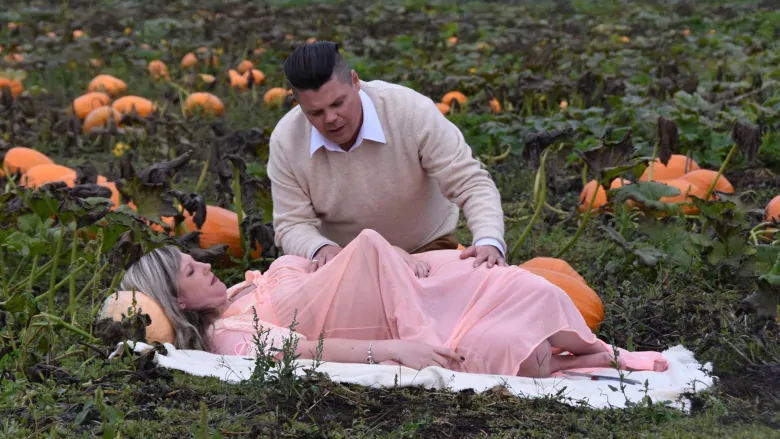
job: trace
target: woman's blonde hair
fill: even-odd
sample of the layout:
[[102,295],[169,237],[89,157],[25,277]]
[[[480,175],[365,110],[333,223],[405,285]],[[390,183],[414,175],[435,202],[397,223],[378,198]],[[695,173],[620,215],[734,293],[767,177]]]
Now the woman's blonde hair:
[[179,349],[194,349],[206,351],[210,351],[210,346],[205,337],[206,329],[218,317],[218,310],[214,309],[196,310],[183,310],[179,308],[177,301],[179,294],[177,283],[177,276],[180,268],[181,256],[180,250],[174,246],[166,246],[154,250],[143,256],[127,269],[119,286],[119,290],[128,291],[133,290],[144,293],[158,303],[168,318],[175,331],[174,346]]

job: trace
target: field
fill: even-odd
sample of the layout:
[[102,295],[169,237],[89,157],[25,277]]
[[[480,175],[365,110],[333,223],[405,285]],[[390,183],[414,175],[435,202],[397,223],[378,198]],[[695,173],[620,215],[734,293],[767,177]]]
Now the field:
[[[0,437],[666,437],[778,437],[780,411],[780,199],[780,161],[780,14],[773,2],[657,0],[643,2],[579,0],[492,2],[416,1],[354,2],[144,1],[4,1],[0,17],[0,151],[4,156],[0,193]],[[125,267],[148,249],[175,241],[201,259],[214,262],[227,286],[243,279],[245,269],[265,269],[279,254],[272,240],[270,185],[265,173],[269,137],[277,121],[295,104],[280,68],[289,51],[307,39],[336,40],[363,81],[377,79],[404,84],[430,97],[463,132],[475,155],[492,175],[503,197],[510,264],[545,255],[565,259],[602,298],[605,318],[597,334],[605,341],[636,350],[661,350],[682,343],[702,362],[712,362],[718,381],[712,390],[694,395],[691,415],[649,401],[627,410],[572,408],[553,398],[532,400],[511,397],[498,390],[482,394],[418,390],[377,390],[281,375],[271,385],[256,380],[235,386],[155,367],[146,356],[107,360],[117,342],[146,332],[138,315],[114,325],[94,321],[100,302],[115,289]],[[91,111],[115,103],[120,96],[135,96],[124,109]],[[461,215],[459,242],[472,242]],[[61,167],[32,168],[48,158]]]

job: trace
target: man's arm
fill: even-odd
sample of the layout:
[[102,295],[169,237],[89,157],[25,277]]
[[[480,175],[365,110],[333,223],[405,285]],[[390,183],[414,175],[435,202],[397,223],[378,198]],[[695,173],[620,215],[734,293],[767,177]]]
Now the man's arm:
[[430,175],[439,182],[442,193],[457,204],[463,211],[474,239],[475,245],[492,244],[498,243],[502,255],[506,250],[506,244],[504,240],[504,219],[500,196],[497,188],[489,174],[472,155],[472,151],[459,128],[439,112],[432,100],[426,98],[415,103],[410,123],[417,138],[421,164]]
[[272,138],[267,169],[267,174],[271,182],[273,209],[273,222],[275,233],[275,245],[283,249],[284,253],[309,258],[323,245],[338,245],[320,234],[319,228],[321,220],[317,217],[310,199],[293,175],[289,162],[278,144],[276,139]]

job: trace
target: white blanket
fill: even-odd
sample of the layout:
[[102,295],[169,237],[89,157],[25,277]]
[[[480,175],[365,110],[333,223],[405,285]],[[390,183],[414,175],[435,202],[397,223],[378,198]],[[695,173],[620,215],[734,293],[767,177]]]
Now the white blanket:
[[[687,413],[690,409],[690,401],[682,395],[705,390],[713,385],[712,364],[699,365],[690,351],[679,345],[662,352],[670,367],[664,372],[623,372],[624,377],[638,381],[642,384],[626,384],[610,380],[594,380],[584,377],[567,376],[538,379],[510,376],[461,373],[438,367],[429,367],[418,371],[404,366],[359,364],[355,363],[321,363],[316,371],[326,373],[333,381],[387,388],[413,386],[458,391],[469,388],[479,393],[500,385],[516,396],[528,398],[562,395],[562,402],[575,406],[585,405],[594,408],[623,408],[638,403],[647,395],[656,404],[664,402]],[[178,350],[166,342],[167,355],[154,354],[154,361],[161,366],[182,371],[193,375],[217,377],[222,381],[237,382],[250,378],[254,365],[254,360],[248,357],[219,355],[197,350]],[[147,344],[128,341],[127,347],[131,347],[137,353],[147,352],[154,347]],[[598,375],[619,377],[619,371],[612,369],[599,370]],[[311,368],[312,360],[300,360],[296,363],[303,368]],[[111,358],[122,353],[125,348],[123,343],[119,343]],[[645,390],[645,380],[649,386]]]

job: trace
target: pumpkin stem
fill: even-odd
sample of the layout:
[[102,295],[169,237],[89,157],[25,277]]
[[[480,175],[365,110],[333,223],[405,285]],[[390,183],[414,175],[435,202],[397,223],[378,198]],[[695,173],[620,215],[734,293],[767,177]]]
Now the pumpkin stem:
[[50,283],[48,292],[49,296],[48,301],[48,311],[54,311],[54,293],[56,289],[56,283],[60,258],[65,232],[64,223],[60,222],[59,232],[51,269]]
[[738,144],[735,142],[732,146],[723,162],[720,167],[716,176],[712,181],[704,197],[705,201],[709,199],[719,179],[722,175],[729,163],[733,155],[738,148]]
[[550,149],[545,149],[542,154],[540,160],[540,166],[536,178],[535,188],[538,188],[538,194],[535,193],[535,202],[536,204],[534,213],[524,231],[513,246],[510,252],[510,258],[514,258],[525,239],[529,236],[533,226],[538,219],[546,203],[546,188],[545,165],[546,157]]
[[649,166],[648,179],[648,181],[653,181],[652,179],[654,167],[658,153],[659,146],[659,142],[656,142],[653,151],[652,155],[652,159]]
[[240,180],[240,171],[237,165],[233,164],[233,180],[234,202],[236,208],[237,220],[239,227],[239,237],[241,245],[241,250],[244,258],[247,258],[247,251],[245,243],[245,237],[241,225],[242,224],[244,215],[242,207],[241,187]]

